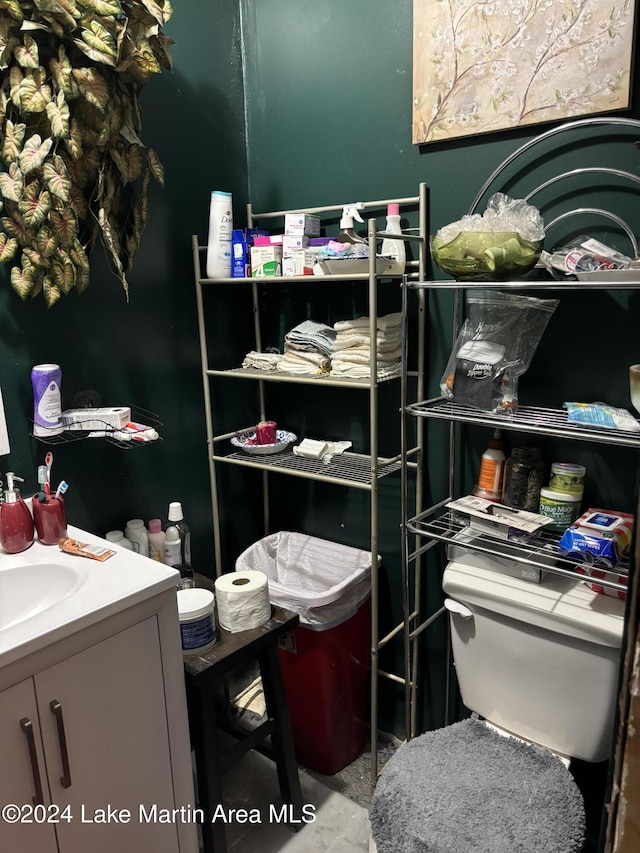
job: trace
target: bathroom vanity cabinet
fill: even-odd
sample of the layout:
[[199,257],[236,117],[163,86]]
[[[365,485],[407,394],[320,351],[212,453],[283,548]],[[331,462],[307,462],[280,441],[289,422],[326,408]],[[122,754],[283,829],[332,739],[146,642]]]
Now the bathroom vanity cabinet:
[[[263,535],[271,533],[270,504],[273,500],[271,476],[279,474],[367,492],[370,498],[369,548],[373,555],[379,554],[379,481],[400,471],[400,433],[396,399],[393,414],[379,409],[380,386],[393,382],[398,387],[399,379],[377,379],[376,325],[381,294],[391,296],[396,312],[400,309],[399,278],[379,273],[374,261],[381,240],[386,236],[405,240],[413,249],[414,259],[407,262],[406,277],[419,280],[425,277],[426,233],[426,186],[421,183],[418,196],[365,202],[362,213],[379,212],[383,219],[388,203],[398,203],[402,217],[417,215],[419,225],[399,236],[377,230],[376,219],[368,219],[369,271],[339,275],[207,279],[203,273],[206,250],[194,235],[192,243],[200,338],[202,374],[212,503],[216,574],[233,569],[233,563],[223,564],[221,508],[230,506],[229,496],[221,487],[220,465],[262,472]],[[345,303],[344,293],[353,294],[348,310],[353,311],[355,302],[365,306],[369,318],[371,379],[340,377],[329,375],[299,375],[278,370],[263,370],[238,366],[244,354],[252,349],[262,353],[271,342],[265,335],[266,322],[279,323],[279,348],[288,329],[307,319],[332,325],[336,320],[351,319],[346,313],[336,316],[336,305]],[[351,439],[363,446],[334,457],[330,463],[294,455],[292,446],[272,455],[253,455],[231,446],[231,438],[250,432],[258,421],[275,418],[271,402],[275,385],[285,387],[292,412],[296,411],[296,395],[303,384],[313,388],[315,398],[323,404],[312,434],[298,436],[296,444],[305,437],[324,440]],[[236,364],[222,364],[234,329],[228,317],[224,329],[217,312],[223,297],[215,298],[224,288],[248,291],[245,306],[253,312],[253,335],[248,335],[243,352],[236,353]],[[386,639],[379,636],[378,564],[374,556],[371,581],[372,635],[372,777],[376,778],[377,712],[378,650],[392,638],[400,636],[401,624]],[[335,233],[344,204],[258,213],[248,206],[247,225],[282,232],[285,214],[303,212],[331,221],[326,233]],[[366,395],[368,418],[357,426],[358,435],[326,435],[326,420],[332,409],[346,404],[349,410]],[[225,423],[225,394],[231,394],[240,381],[243,395],[234,396],[234,401],[254,401],[250,423]],[[379,452],[380,424],[389,420],[392,414],[396,419],[394,455],[384,457]],[[291,325],[287,325],[283,306],[302,292],[307,293],[307,304]],[[279,428],[296,430],[296,423],[278,423]],[[218,316],[218,330],[227,340],[216,337],[214,322]],[[339,389],[347,389],[352,396],[339,395]]]
[[3,761],[0,776],[0,804],[6,807],[0,822],[0,849],[17,853],[107,853],[149,850],[159,853],[197,853],[197,827],[194,815],[193,783],[175,588],[136,596],[137,600],[71,632],[63,631],[64,636],[0,667],[0,752]]

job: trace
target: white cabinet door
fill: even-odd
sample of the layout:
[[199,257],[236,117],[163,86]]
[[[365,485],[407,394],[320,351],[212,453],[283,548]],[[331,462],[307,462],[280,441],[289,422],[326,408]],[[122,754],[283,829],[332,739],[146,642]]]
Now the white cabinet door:
[[[49,810],[50,799],[40,733],[33,680],[30,678],[3,691],[0,695],[0,806],[3,810],[0,819],[0,850],[23,853],[57,853],[55,826],[41,821],[48,816],[55,817]],[[16,810],[13,806],[19,808],[20,819],[15,822]],[[35,802],[40,802],[39,806],[35,809]]]
[[56,825],[60,853],[138,853],[143,850],[158,853],[176,853],[179,847],[175,820],[165,819],[173,813],[174,801],[164,687],[157,619],[153,616],[37,674],[34,679],[52,801],[62,807],[69,805],[73,820]]

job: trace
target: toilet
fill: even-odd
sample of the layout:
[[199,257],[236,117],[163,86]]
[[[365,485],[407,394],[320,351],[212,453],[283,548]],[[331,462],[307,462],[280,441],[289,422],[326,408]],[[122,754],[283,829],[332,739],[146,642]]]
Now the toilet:
[[[572,853],[581,851],[584,832],[583,801],[568,768],[572,758],[594,763],[608,759],[611,751],[616,710],[625,603],[615,597],[598,594],[581,581],[549,573],[537,584],[500,568],[453,561],[444,570],[443,587],[450,622],[453,659],[463,704],[472,714],[469,719],[417,737],[405,744],[385,766],[373,797],[371,810],[372,850],[382,853],[393,850],[432,851],[455,849],[457,853],[484,851],[518,853]],[[482,816],[488,798],[492,804]]]

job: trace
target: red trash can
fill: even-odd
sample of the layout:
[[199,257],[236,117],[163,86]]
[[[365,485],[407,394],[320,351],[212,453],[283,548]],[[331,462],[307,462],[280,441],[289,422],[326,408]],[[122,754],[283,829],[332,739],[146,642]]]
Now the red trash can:
[[300,533],[280,532],[253,543],[236,561],[236,570],[261,570],[268,576],[270,600],[273,604],[293,610],[300,615],[300,625],[281,639],[280,657],[297,758],[303,766],[331,776],[353,761],[364,749],[369,718],[369,680],[371,624],[370,597],[371,553]]

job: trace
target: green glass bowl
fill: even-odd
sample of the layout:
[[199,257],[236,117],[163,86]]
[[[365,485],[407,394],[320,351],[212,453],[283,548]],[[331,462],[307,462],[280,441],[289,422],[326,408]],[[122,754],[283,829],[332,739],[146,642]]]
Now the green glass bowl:
[[544,241],[530,242],[514,232],[461,232],[451,241],[445,244],[436,235],[430,238],[431,255],[435,263],[442,271],[458,280],[472,280],[499,281],[511,278],[519,278],[532,269],[539,260]]

